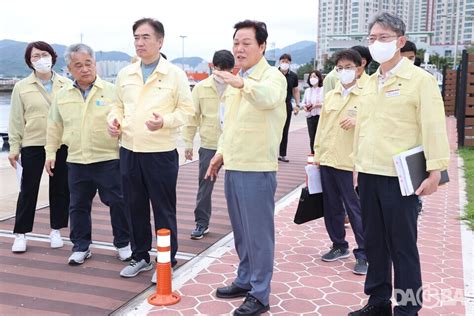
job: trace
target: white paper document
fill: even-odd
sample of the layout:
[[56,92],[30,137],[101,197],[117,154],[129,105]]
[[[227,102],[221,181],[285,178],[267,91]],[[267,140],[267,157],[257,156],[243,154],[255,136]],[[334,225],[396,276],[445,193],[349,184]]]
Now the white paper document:
[[314,165],[306,165],[305,168],[308,179],[308,190],[309,194],[313,194],[320,193],[322,192],[321,177],[320,170],[318,166]]
[[22,164],[21,166],[21,161],[22,160],[18,159],[16,165],[16,170],[17,182],[20,189],[21,190],[22,177],[23,169]]

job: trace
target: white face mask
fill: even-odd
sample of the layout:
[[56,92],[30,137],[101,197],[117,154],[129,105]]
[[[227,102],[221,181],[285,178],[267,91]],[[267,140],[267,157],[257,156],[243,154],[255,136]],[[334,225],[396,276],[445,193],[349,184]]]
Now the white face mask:
[[286,63],[281,63],[280,65],[280,69],[284,71],[286,71],[290,68],[290,64]]
[[338,72],[338,77],[342,84],[348,84],[354,81],[356,77],[356,70],[349,70],[343,69],[342,71]]
[[318,82],[319,84],[319,79],[314,77],[313,77],[311,78],[310,79],[310,84],[313,86],[317,86]]
[[46,57],[43,57],[36,61],[33,61],[32,63],[34,70],[40,73],[47,73],[51,72],[52,64],[52,57],[50,56]]
[[371,55],[374,60],[380,64],[382,64],[392,59],[396,52],[397,51],[396,40],[393,40],[393,41],[385,43],[379,41],[375,41],[373,44],[369,45],[369,50]]

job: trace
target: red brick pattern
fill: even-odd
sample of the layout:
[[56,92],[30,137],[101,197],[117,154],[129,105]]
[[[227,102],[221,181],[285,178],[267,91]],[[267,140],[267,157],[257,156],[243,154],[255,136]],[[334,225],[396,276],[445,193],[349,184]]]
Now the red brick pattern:
[[[329,249],[330,244],[322,219],[298,226],[292,222],[297,204],[297,198],[276,216],[276,246],[275,267],[270,300],[272,315],[343,315],[364,305],[367,299],[363,291],[364,277],[352,274],[354,257],[329,263],[320,260],[321,255]],[[448,119],[448,127],[453,151],[449,171],[451,181],[432,196],[425,198],[424,210],[419,220],[419,248],[421,259],[425,292],[425,307],[421,310],[420,315],[465,315],[462,253],[459,216],[459,192],[457,156],[455,152],[455,123],[453,119]],[[196,278],[190,280],[178,290],[183,299],[179,304],[165,308],[151,307],[149,315],[166,315],[229,314],[242,303],[242,299],[224,300],[216,298],[214,294],[217,287],[226,285],[234,280],[238,259],[234,250],[227,253],[201,272]],[[355,243],[351,229],[347,229],[347,237],[351,248]]]

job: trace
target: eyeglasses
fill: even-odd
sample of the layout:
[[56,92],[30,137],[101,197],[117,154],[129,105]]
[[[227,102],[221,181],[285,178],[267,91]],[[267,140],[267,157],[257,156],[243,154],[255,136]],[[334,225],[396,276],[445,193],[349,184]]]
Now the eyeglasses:
[[352,70],[356,70],[357,67],[355,66],[348,66],[344,67],[336,67],[336,72],[342,72],[344,70],[348,71]]
[[392,38],[397,38],[400,36],[396,35],[383,35],[379,36],[371,36],[367,37],[367,40],[369,44],[373,44],[376,40],[377,41],[385,43],[390,42]]
[[31,56],[31,60],[36,61],[42,58],[46,58],[52,56],[49,53],[45,52],[41,53],[35,53],[35,54]]

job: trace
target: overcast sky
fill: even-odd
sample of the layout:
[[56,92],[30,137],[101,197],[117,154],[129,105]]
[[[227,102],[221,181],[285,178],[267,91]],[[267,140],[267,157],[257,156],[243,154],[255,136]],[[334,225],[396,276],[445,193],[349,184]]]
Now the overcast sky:
[[186,35],[184,42],[184,56],[198,56],[210,60],[214,51],[221,49],[231,49],[232,44],[233,26],[236,22],[246,19],[256,19],[266,23],[269,34],[268,45],[270,50],[273,43],[277,49],[299,41],[308,40],[316,41],[317,17],[317,0],[240,0],[236,1],[220,0],[137,0],[127,1],[93,0],[71,1],[47,0],[43,1],[21,0],[1,1],[0,20],[0,39],[10,39],[27,42],[41,40],[51,43],[69,45],[80,41],[80,34],[83,33],[83,42],[96,50],[119,50],[134,56],[133,37],[131,28],[134,21],[143,17],[150,17],[158,19],[165,25],[165,39],[162,51],[171,59],[182,56],[182,39],[178,36]]

